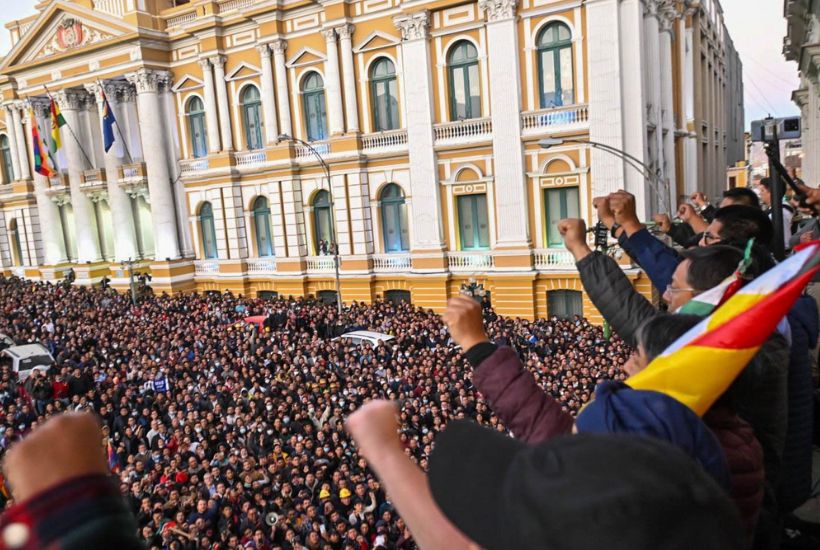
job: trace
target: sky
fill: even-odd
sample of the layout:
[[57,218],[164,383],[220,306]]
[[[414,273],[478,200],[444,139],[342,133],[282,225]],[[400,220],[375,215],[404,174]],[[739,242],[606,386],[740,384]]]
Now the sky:
[[[785,61],[781,53],[786,24],[782,16],[783,0],[720,0],[724,9],[725,21],[743,63],[745,95],[744,99],[747,127],[750,121],[762,118],[769,114],[776,116],[792,116],[800,113],[790,99],[792,91],[799,85],[796,63]],[[22,18],[35,13],[34,6],[37,0],[0,0],[2,15],[0,19],[0,55],[5,55],[10,48],[9,32],[1,26],[7,22]]]

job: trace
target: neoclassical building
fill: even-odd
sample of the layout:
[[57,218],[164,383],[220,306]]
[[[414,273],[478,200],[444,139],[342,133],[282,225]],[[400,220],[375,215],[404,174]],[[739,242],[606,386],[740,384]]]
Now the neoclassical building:
[[[698,144],[707,144],[710,166],[729,166],[729,118],[722,109],[736,99],[726,90],[728,38],[716,1],[650,0],[318,0],[56,0],[39,2],[36,16],[7,24],[14,46],[0,66],[1,119],[0,256],[3,271],[35,279],[58,280],[72,267],[80,284],[93,284],[107,276],[121,289],[127,285],[126,259],[151,276],[155,291],[229,290],[254,295],[334,295],[334,259],[324,252],[338,245],[343,300],[405,299],[438,309],[468,280],[483,284],[496,308],[504,314],[528,317],[579,312],[598,318],[583,292],[570,255],[563,248],[557,225],[563,217],[582,217],[593,224],[592,197],[623,188],[636,194],[641,215],[669,209],[709,176]],[[50,102],[53,97],[65,117],[54,177],[35,173],[30,126],[36,124],[48,148],[51,141]],[[650,166],[656,176],[651,183],[621,158],[590,145],[590,141],[623,150]],[[114,144],[106,154],[101,128],[105,96],[116,119]],[[648,280],[624,258],[624,268],[640,290],[649,293]],[[548,149],[538,146],[543,138],[563,139]],[[704,58],[706,42],[715,52]]]

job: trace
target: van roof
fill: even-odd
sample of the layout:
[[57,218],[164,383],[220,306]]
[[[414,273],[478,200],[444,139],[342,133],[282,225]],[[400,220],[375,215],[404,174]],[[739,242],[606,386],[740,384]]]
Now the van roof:
[[390,341],[394,339],[394,336],[389,335],[377,332],[369,331],[353,331],[341,335],[342,338],[349,337],[360,337],[372,339],[379,341]]
[[13,346],[5,349],[2,353],[14,358],[25,359],[35,356],[50,355],[49,351],[42,344],[36,343],[28,344],[17,346]]

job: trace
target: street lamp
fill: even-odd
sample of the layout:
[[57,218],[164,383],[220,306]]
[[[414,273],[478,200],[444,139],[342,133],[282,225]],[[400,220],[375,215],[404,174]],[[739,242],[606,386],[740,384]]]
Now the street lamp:
[[342,313],[342,301],[340,277],[340,268],[339,245],[335,215],[335,211],[330,172],[328,165],[320,154],[310,143],[298,138],[285,134],[281,134],[277,137],[279,141],[289,141],[298,143],[308,148],[311,152],[318,160],[324,171],[328,185],[328,191],[332,220],[332,237],[335,244],[333,257],[334,261],[334,266],[337,304],[337,310],[340,317]]
[[[545,138],[538,142],[539,146],[544,149],[548,149],[552,147],[570,143],[575,144],[587,145],[593,148],[607,152],[622,159],[645,177],[657,198],[659,206],[663,208],[666,194],[662,192],[662,184],[663,186],[660,167],[656,171],[636,157],[622,150],[603,143],[589,140],[584,141],[580,140],[559,138]],[[666,205],[668,213],[671,211],[671,200]]]

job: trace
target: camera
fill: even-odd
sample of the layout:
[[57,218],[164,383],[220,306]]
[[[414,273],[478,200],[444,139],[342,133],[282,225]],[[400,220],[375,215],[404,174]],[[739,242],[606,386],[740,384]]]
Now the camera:
[[771,118],[772,117],[751,122],[751,140],[754,142],[768,142],[777,139],[799,139],[801,136],[801,117]]

